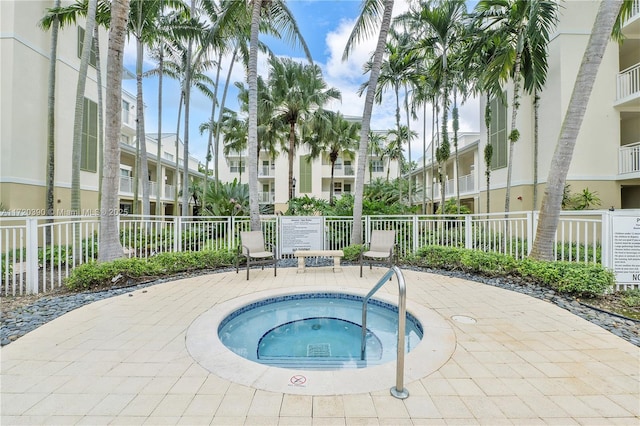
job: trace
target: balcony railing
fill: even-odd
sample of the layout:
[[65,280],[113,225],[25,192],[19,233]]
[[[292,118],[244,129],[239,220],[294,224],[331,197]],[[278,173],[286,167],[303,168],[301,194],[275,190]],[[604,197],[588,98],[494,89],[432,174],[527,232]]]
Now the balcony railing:
[[259,199],[259,203],[262,204],[273,204],[275,198],[274,193],[270,192],[260,192],[258,193]]
[[[124,195],[132,195],[134,191],[134,182],[133,177],[121,176],[120,181],[119,194]],[[174,185],[164,184],[164,194],[161,194],[161,197],[165,199],[173,199],[174,195]],[[149,197],[156,197],[158,186],[156,182],[152,181],[149,184]],[[139,189],[141,197],[141,186]]]
[[637,64],[620,72],[617,77],[617,100],[619,101],[635,95],[640,95],[640,64]]
[[475,179],[473,174],[470,174],[459,177],[458,182],[460,193],[463,194],[474,192],[475,192]]
[[259,177],[273,177],[275,174],[275,169],[269,166],[261,166],[259,169]]
[[640,141],[635,143],[631,144],[620,147],[619,152],[619,173],[622,174],[632,173],[636,173],[640,172]]

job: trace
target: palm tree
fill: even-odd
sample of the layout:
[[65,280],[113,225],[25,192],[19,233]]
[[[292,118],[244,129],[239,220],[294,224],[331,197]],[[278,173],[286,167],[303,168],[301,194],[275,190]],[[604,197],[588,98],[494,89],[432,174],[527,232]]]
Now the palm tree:
[[[347,59],[356,44],[373,33],[379,21],[380,26],[376,48],[369,75],[369,80],[365,100],[358,155],[359,160],[367,157],[371,117],[375,94],[383,58],[386,39],[390,26],[394,0],[363,0],[361,11],[347,42],[343,56],[343,60]],[[359,161],[356,174],[353,216],[353,226],[351,238],[351,244],[362,244],[362,216],[364,185],[365,167],[365,161]]]
[[547,47],[552,29],[555,24],[558,5],[555,0],[481,0],[475,7],[475,19],[481,21],[480,30],[490,33],[496,32],[500,34],[504,45],[500,52],[488,66],[489,79],[504,81],[512,78],[513,86],[511,128],[508,134],[509,146],[505,203],[505,212],[509,212],[513,153],[514,146],[520,136],[517,127],[517,119],[520,103],[521,78],[525,76],[525,89],[530,93],[536,88],[540,88],[546,79],[547,65]]
[[[57,45],[59,22],[59,18],[54,16],[50,27],[51,31],[49,74],[48,81],[47,129],[47,147],[46,180],[46,213],[49,217],[54,215],[55,159],[55,97],[56,77]],[[54,8],[60,8],[60,0],[55,0]],[[50,242],[50,234],[47,234],[47,242]]]
[[316,158],[323,154],[326,154],[331,164],[330,190],[330,197],[329,201],[330,205],[334,205],[334,173],[336,161],[341,157],[353,159],[355,155],[354,149],[356,149],[359,135],[360,124],[356,122],[351,122],[345,119],[342,114],[321,110],[316,112],[310,126],[311,128],[310,137],[302,140],[311,146],[310,153],[310,159]]
[[269,60],[270,72],[268,83],[274,104],[275,117],[288,126],[289,130],[287,151],[288,155],[288,175],[289,199],[293,198],[293,165],[298,139],[296,133],[296,127],[304,120],[309,118],[311,113],[316,109],[321,108],[331,99],[341,99],[340,92],[334,88],[328,88],[322,77],[321,68],[316,65],[304,65],[287,58],[279,59],[273,56]]
[[[118,186],[120,155],[120,146],[119,146],[122,116],[121,109],[123,57],[124,45],[129,7],[129,0],[112,0],[111,13],[111,24],[109,36],[107,61],[106,102],[106,131],[104,163],[104,177],[102,183],[102,208],[108,212],[115,211],[118,207]],[[119,240],[118,219],[115,214],[103,214],[100,218],[100,234],[98,256],[98,261],[109,261],[123,256],[123,250]]]
[[257,0],[250,2],[233,1],[226,3],[220,17],[220,26],[235,26],[250,11],[249,59],[247,72],[249,121],[248,126],[248,137],[250,214],[250,224],[251,230],[261,230],[259,213],[257,169],[258,141],[258,85],[257,64],[259,45],[259,33],[262,29],[261,23],[269,22],[267,26],[270,31],[291,43],[302,47],[307,57],[311,60],[311,54],[302,37],[296,22],[283,0],[273,0],[269,1]]
[[530,256],[535,259],[546,260],[553,260],[554,254],[553,248],[567,175],[578,135],[598,70],[612,32],[625,16],[629,16],[631,3],[622,0],[601,1],[574,85],[574,87],[560,133],[556,149],[553,156],[543,199],[534,243]]

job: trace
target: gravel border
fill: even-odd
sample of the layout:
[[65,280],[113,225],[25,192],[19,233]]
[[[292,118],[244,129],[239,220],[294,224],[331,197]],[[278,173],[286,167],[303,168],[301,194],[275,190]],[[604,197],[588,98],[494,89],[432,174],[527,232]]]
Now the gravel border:
[[[178,274],[172,276],[130,286],[94,292],[85,292],[56,296],[43,296],[34,303],[9,312],[3,312],[0,324],[0,346],[7,345],[40,326],[68,312],[93,302],[115,296],[128,293],[157,284],[195,276],[234,271],[234,266],[212,270],[204,270]],[[640,321],[628,318],[587,305],[567,296],[557,293],[553,290],[529,283],[521,282],[514,278],[489,278],[468,273],[410,266],[403,266],[403,269],[465,279],[525,294],[554,304],[628,341],[634,345],[640,347]],[[322,266],[331,266],[332,259],[308,259],[307,267]],[[297,259],[283,259],[278,262],[278,267],[297,267]],[[356,263],[345,261],[343,265],[357,265]]]

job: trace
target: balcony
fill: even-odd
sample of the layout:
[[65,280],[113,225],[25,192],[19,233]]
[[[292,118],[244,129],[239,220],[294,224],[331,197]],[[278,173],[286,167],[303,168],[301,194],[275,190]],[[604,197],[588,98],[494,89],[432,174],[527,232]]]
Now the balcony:
[[274,204],[275,196],[273,192],[259,192],[258,195],[259,204]]
[[[134,188],[134,180],[132,177],[124,176],[120,176],[120,180],[119,195],[133,196]],[[164,194],[161,194],[161,197],[166,200],[173,200],[174,194],[174,185],[164,184]],[[149,194],[150,198],[156,197],[158,189],[157,183],[153,181],[149,181]],[[142,189],[143,188],[139,187],[139,196],[142,197]]]
[[618,107],[640,107],[640,64],[637,64],[620,72],[617,77],[617,90],[615,106]]
[[629,18],[624,22],[622,30],[624,35],[629,38],[633,38],[639,34],[640,34],[640,0],[634,0],[631,7],[631,12]]
[[630,144],[626,145],[620,147],[619,152],[619,174],[623,175],[635,173],[640,173],[640,142]]
[[273,178],[275,175],[275,167],[273,166],[260,166],[258,172],[259,170],[259,178],[269,178],[269,177]]

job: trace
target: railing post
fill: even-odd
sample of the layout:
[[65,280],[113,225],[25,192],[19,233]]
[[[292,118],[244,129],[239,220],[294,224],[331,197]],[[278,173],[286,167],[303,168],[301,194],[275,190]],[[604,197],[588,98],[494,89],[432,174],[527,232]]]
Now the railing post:
[[472,220],[471,215],[465,215],[465,248],[468,249],[473,249],[473,237]]
[[31,217],[26,219],[26,290],[27,294],[38,294],[39,290],[38,281],[38,242],[37,227],[38,219]]
[[174,237],[174,252],[181,252],[182,250],[181,246],[182,224],[181,217],[179,216],[175,216]]
[[412,253],[416,253],[418,249],[418,241],[419,235],[418,228],[419,224],[418,217],[419,216],[415,215],[413,217],[413,236],[412,241],[413,239],[412,248]]
[[603,211],[601,218],[601,262],[603,267],[611,269],[613,263],[611,258],[612,228],[613,213],[608,211]]
[[[530,211],[532,212],[526,212],[527,230],[527,257],[531,252],[534,240],[535,231],[534,224],[534,217],[538,218],[536,212]],[[536,223],[537,225],[537,220]]]
[[533,246],[535,237],[535,233],[537,232],[537,228],[539,217],[539,211],[534,211],[532,212],[531,221],[531,227],[530,225],[531,232],[531,236],[526,240],[528,241],[527,246],[527,256],[530,254]]

